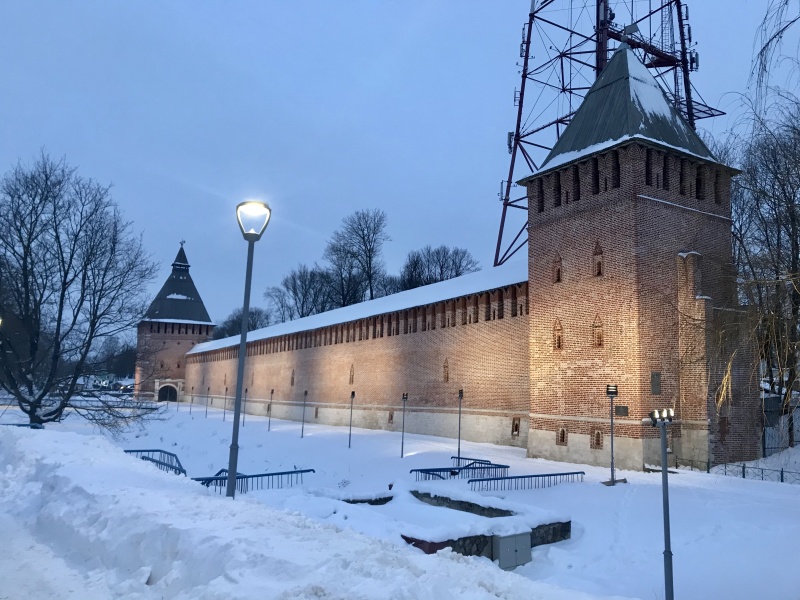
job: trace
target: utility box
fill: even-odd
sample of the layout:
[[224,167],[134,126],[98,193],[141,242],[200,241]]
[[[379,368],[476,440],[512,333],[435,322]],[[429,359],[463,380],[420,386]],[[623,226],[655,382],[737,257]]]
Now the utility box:
[[505,536],[494,535],[492,538],[492,554],[493,560],[498,560],[500,568],[507,570],[511,570],[518,566],[526,564],[531,561],[531,536],[530,532],[527,532]]

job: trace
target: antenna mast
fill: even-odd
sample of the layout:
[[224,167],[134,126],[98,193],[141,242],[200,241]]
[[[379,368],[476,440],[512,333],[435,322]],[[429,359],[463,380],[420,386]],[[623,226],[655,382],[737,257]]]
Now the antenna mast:
[[[507,139],[510,161],[507,179],[502,180],[499,195],[503,205],[494,262],[495,267],[501,265],[528,243],[527,218],[528,205],[526,193],[514,194],[515,181],[536,170],[573,116],[583,97],[608,63],[612,43],[625,41],[639,56],[657,79],[675,106],[693,128],[697,120],[724,114],[702,102],[690,82],[690,73],[700,65],[688,22],[688,8],[683,0],[651,0],[640,17],[633,3],[627,8],[622,1],[613,4],[626,14],[615,15],[608,0],[594,0],[593,11],[586,0],[532,0],[527,22],[523,28],[520,49],[521,84],[513,97],[517,111],[516,126]],[[526,103],[526,92],[533,99]],[[676,45],[675,28],[678,32]]]

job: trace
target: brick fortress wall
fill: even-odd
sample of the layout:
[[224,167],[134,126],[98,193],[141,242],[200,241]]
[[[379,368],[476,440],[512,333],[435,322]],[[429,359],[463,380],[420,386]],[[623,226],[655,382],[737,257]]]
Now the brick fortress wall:
[[[307,390],[306,421],[334,425],[348,425],[351,393],[355,391],[353,426],[400,431],[402,416],[402,393],[408,394],[405,428],[407,432],[453,437],[457,437],[458,391],[463,388],[462,438],[470,440],[526,447],[527,441],[529,403],[528,314],[527,282],[406,310],[303,332],[249,342],[245,372],[246,412],[265,416],[269,411],[277,418],[301,420],[304,397]],[[188,356],[183,401],[231,407],[235,393],[238,345]]]

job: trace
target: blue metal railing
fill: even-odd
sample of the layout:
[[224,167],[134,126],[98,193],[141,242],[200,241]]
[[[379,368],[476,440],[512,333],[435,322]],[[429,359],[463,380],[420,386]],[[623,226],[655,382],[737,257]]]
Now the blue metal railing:
[[476,491],[516,490],[533,489],[548,487],[564,482],[569,482],[582,481],[585,474],[583,471],[572,472],[528,475],[471,479],[468,482],[471,490]]
[[186,476],[186,472],[177,456],[173,453],[158,449],[143,449],[139,450],[124,450],[125,453],[133,455],[141,459],[156,465],[160,470]]
[[443,480],[454,478],[464,479],[474,477],[502,477],[508,475],[509,465],[504,465],[482,462],[471,462],[463,466],[457,467],[433,468],[413,469],[409,472],[415,474],[416,481]]
[[[241,494],[251,491],[267,489],[280,489],[303,483],[303,475],[307,473],[315,473],[315,469],[305,469],[292,471],[246,475],[237,472],[236,481],[236,491]],[[207,487],[213,487],[214,491],[221,494],[226,492],[227,484],[227,469],[222,469],[214,477],[197,477],[192,479]]]
[[487,463],[491,464],[491,461],[483,459],[470,458],[462,456],[451,456],[452,461],[454,467],[459,467],[464,466],[471,463]]

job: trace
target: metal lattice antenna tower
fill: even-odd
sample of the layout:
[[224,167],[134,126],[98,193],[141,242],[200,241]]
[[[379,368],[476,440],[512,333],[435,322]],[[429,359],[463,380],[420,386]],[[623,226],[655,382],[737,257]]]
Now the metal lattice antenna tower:
[[528,21],[523,28],[520,50],[521,84],[514,97],[517,114],[515,131],[508,133],[508,149],[511,156],[507,179],[502,181],[499,195],[503,207],[494,262],[495,266],[502,264],[527,244],[527,198],[525,192],[514,193],[515,181],[535,171],[571,119],[582,99],[608,62],[610,55],[623,40],[637,53],[659,82],[673,103],[693,129],[697,120],[725,114],[703,103],[690,81],[690,73],[700,66],[688,19],[688,8],[683,0],[651,0],[632,2],[621,0],[532,0]]

